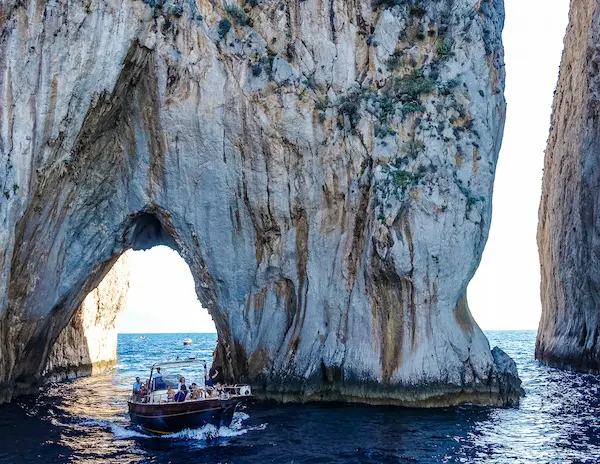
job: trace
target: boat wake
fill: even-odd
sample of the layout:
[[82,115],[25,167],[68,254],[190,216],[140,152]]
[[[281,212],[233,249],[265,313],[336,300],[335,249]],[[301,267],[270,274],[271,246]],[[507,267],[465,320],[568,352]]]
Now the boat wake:
[[[179,432],[167,435],[158,436],[147,433],[136,427],[123,425],[107,420],[84,419],[77,422],[77,426],[88,428],[91,427],[98,427],[110,430],[114,438],[118,440],[141,439],[185,440],[209,441],[221,438],[229,438],[243,435],[250,431],[264,430],[268,424],[261,424],[257,426],[245,426],[243,422],[249,419],[249,415],[239,411],[234,414],[233,419],[229,427],[223,426],[219,427],[209,424],[197,429],[185,429]],[[58,423],[57,425],[70,426],[67,424],[62,424]],[[74,423],[69,425],[73,427]]]
[[205,441],[214,440],[220,438],[228,438],[243,435],[250,431],[260,430],[264,430],[267,424],[261,424],[257,426],[244,426],[243,421],[249,419],[249,415],[243,412],[238,411],[234,413],[233,419],[229,427],[223,426],[219,427],[209,424],[197,429],[185,429],[176,433],[161,436],[162,439],[172,440],[173,439],[198,440]]
[[153,438],[148,435],[137,430],[131,428],[125,427],[115,424],[109,424],[109,427],[113,435],[116,439],[121,439],[144,438]]
[[62,424],[58,423],[55,425],[60,425],[65,427],[69,427],[75,429],[82,429],[99,428],[110,431],[115,439],[149,438],[153,437],[140,431],[138,429],[124,424],[122,425],[111,420],[102,420],[85,418],[70,424]]

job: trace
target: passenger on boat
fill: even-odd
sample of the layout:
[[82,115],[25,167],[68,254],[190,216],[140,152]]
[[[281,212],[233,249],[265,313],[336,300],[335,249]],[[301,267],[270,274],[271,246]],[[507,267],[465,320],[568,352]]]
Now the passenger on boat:
[[175,397],[175,391],[171,388],[170,384],[168,387],[167,385],[167,401],[173,401],[174,395]]
[[192,383],[190,389],[190,398],[191,400],[195,400],[199,399],[201,394],[201,390],[198,388],[196,383]]
[[157,367],[156,369],[156,373],[153,378],[153,386],[152,391],[165,389],[166,385],[162,377],[161,371],[161,367]]
[[207,371],[207,366],[205,361],[204,363],[204,369],[205,387],[213,387],[214,385],[214,380],[219,374],[218,370],[215,370],[213,374],[211,376]]
[[186,394],[184,390],[180,390],[175,394],[174,398],[174,402],[181,402],[185,401],[186,397]]
[[134,401],[138,401],[140,397],[142,386],[142,384],[139,377],[136,377],[135,382],[133,385],[132,392],[133,397]]
[[187,387],[185,383],[185,378],[183,377],[181,377],[179,382],[178,391],[184,390],[185,392],[186,394],[187,392]]

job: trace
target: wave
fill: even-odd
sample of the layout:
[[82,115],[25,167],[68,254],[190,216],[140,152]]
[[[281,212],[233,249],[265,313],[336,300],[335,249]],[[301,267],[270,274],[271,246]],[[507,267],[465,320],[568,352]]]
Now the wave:
[[116,439],[121,439],[142,438],[153,438],[152,436],[148,435],[136,430],[115,424],[109,424],[109,428],[110,428],[113,435]]
[[72,424],[66,424],[58,423],[55,425],[92,428],[97,427],[110,430],[114,438],[118,440],[137,439],[143,438],[148,439],[154,439],[158,438],[168,440],[189,440],[209,442],[221,438],[230,438],[243,435],[251,431],[264,430],[268,424],[262,424],[254,426],[246,426],[242,423],[249,419],[249,415],[243,412],[237,411],[234,415],[231,423],[229,427],[223,426],[218,427],[212,424],[208,424],[200,428],[194,429],[185,429],[179,432],[158,437],[145,432],[141,429],[136,427],[114,422],[110,420],[83,418]]
[[244,426],[243,422],[251,417],[246,413],[237,411],[234,415],[231,423],[229,427],[224,426],[216,427],[215,425],[209,424],[197,429],[185,429],[176,433],[162,436],[163,439],[178,439],[195,440],[208,441],[220,438],[229,438],[243,435],[250,431],[264,430],[268,424],[262,424],[255,426]]
[[101,420],[86,418],[77,422],[77,426],[92,427],[98,427],[110,430],[115,439],[145,438],[153,438],[152,435],[145,434],[131,426],[126,426],[115,423],[108,420]]

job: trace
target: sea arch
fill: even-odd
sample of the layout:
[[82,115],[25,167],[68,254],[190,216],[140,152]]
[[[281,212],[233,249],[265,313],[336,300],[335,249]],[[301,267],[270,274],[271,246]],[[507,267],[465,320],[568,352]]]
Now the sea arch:
[[[258,394],[282,400],[337,400],[424,406],[462,403],[503,404],[516,402],[521,391],[514,363],[499,349],[492,350],[467,308],[466,288],[478,265],[489,227],[493,178],[504,121],[501,2],[464,1],[464,14],[451,11],[451,4],[433,2],[416,10],[389,1],[363,7],[347,2],[294,2],[247,4],[254,25],[232,23],[222,6],[203,2],[203,15],[192,5],[126,2],[118,15],[104,4],[87,13],[82,5],[46,4],[43,18],[37,9],[11,8],[5,19],[7,49],[2,83],[3,121],[3,140],[23,155],[2,218],[12,227],[0,229],[8,244],[0,255],[2,326],[0,379],[6,399],[38,385],[49,349],[83,300],[125,250],[165,244],[179,251],[194,275],[197,295],[216,323],[219,341],[215,357],[227,380],[250,381]],[[380,120],[364,110],[371,97],[393,99],[395,131],[381,131]],[[23,62],[21,37],[35,37],[44,51]],[[470,36],[462,48],[436,47],[437,41],[458,33]],[[406,86],[407,78],[418,87],[405,95],[422,102],[397,100],[388,89]],[[396,48],[408,57],[405,69],[387,69]],[[380,39],[392,37],[389,47],[364,39],[378,27]],[[48,18],[68,18],[68,28]],[[29,75],[37,76],[37,87],[30,85]],[[410,57],[418,44],[419,59]],[[271,29],[280,20],[286,27]]]

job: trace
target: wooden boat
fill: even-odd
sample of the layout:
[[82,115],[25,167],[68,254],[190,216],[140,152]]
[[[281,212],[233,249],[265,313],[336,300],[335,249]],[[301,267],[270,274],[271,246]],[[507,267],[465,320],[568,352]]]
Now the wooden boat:
[[[176,402],[167,399],[167,390],[158,390],[142,395],[133,395],[128,402],[129,415],[132,423],[151,433],[158,434],[168,434],[191,428],[198,428],[208,424],[216,426],[229,426],[238,404],[252,397],[250,386],[246,385],[227,385],[218,389],[200,388],[200,398]],[[193,365],[204,361],[195,359],[188,359],[155,364],[151,369],[149,385],[152,385],[152,375],[155,368],[159,367],[164,370]]]

